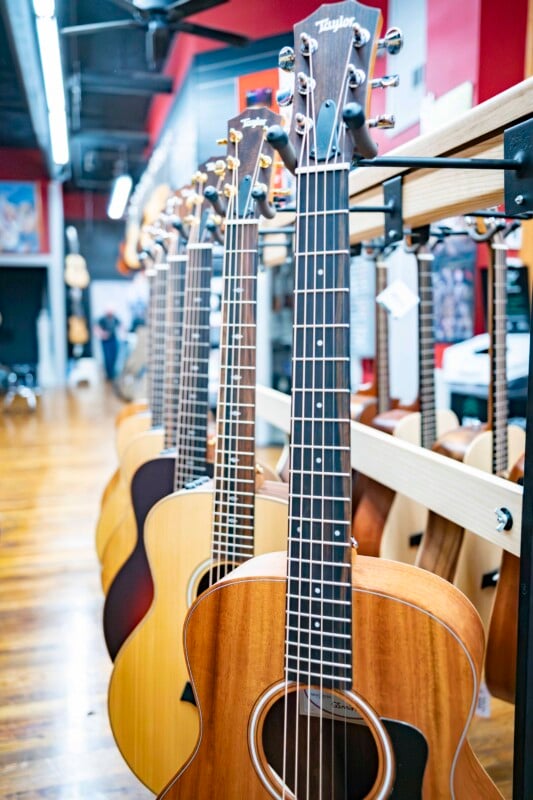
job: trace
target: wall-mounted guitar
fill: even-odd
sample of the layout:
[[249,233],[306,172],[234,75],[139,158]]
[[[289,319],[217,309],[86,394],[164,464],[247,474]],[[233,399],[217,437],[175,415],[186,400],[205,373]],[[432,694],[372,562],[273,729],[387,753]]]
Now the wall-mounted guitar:
[[[200,223],[204,202],[203,192],[207,180],[213,186],[221,180],[214,171],[215,159],[200,167],[193,177],[192,188],[180,191],[184,200],[180,222],[179,235],[183,242],[176,253],[174,244],[168,252],[167,260],[170,271],[167,281],[176,283],[174,293],[167,291],[164,299],[165,326],[164,337],[160,348],[164,364],[163,374],[162,403],[163,428],[157,428],[135,438],[126,450],[121,468],[125,482],[130,488],[131,499],[123,517],[110,537],[102,559],[102,585],[106,593],[120,569],[134,550],[148,510],[159,499],[173,490],[173,471],[165,458],[159,459],[160,452],[176,446],[178,395],[182,369],[187,372],[189,362],[181,360],[183,327],[193,323],[191,313],[184,319],[184,298],[186,267],[193,270],[191,287],[196,286],[199,279],[195,271],[207,267],[203,277],[207,283],[200,286],[205,290],[194,298],[195,304],[203,309],[202,324],[209,325],[210,271],[212,246],[200,242]],[[150,470],[138,476],[139,468],[153,460],[160,461],[161,469],[168,470],[169,479],[160,484],[161,473],[156,480],[156,498],[150,488]],[[203,453],[203,464],[205,468],[205,431],[200,425],[197,430],[198,438],[189,442],[190,447],[197,446]],[[209,350],[207,345],[206,361],[201,363],[202,369],[198,379],[207,383]],[[201,330],[202,341],[209,338],[209,328]],[[132,489],[136,477],[136,492]],[[113,658],[117,651],[112,649],[111,654]],[[187,242],[187,253],[183,244]],[[171,223],[174,228],[179,222]],[[207,324],[204,318],[207,313]]]
[[[430,230],[428,226],[409,233],[406,239],[405,249],[416,256],[419,300],[418,309],[418,410],[403,414],[395,419],[391,414],[382,416],[383,421],[388,419],[394,425],[393,434],[399,438],[430,449],[438,439],[458,426],[458,419],[450,409],[436,409],[435,372],[435,343],[433,321],[433,293],[432,266],[434,259],[434,249],[444,234],[436,230],[437,239],[430,244]],[[425,530],[428,511],[423,506],[402,495],[396,494],[383,528],[380,549],[380,556],[408,563],[414,563],[421,534]],[[378,416],[375,426],[384,428]]]
[[[210,212],[211,206],[204,198],[204,190],[210,186],[220,190],[226,169],[225,162],[212,159],[200,166],[192,182],[199,190],[188,198],[192,203],[192,212],[186,219],[188,230],[187,256],[179,257],[187,259],[185,286],[179,304],[171,304],[170,312],[178,323],[173,327],[180,334],[171,336],[167,358],[174,366],[172,377],[167,366],[165,417],[165,451],[157,458],[148,461],[136,471],[131,484],[132,503],[135,516],[134,547],[112,581],[104,605],[104,634],[110,657],[114,659],[122,644],[147,612],[153,598],[153,584],[144,546],[144,523],[149,510],[163,497],[182,488],[188,483],[208,474],[206,455],[206,443],[208,419],[208,371],[210,344],[210,309],[212,260],[211,227],[214,215]],[[174,257],[169,258],[171,270]]]
[[[373,427],[407,441],[430,448],[439,436],[457,426],[457,417],[449,410],[435,410],[434,341],[432,319],[433,312],[431,266],[433,257],[427,246],[429,235],[429,228],[417,230],[409,235],[406,249],[416,255],[419,292],[418,319],[418,350],[419,356],[418,401],[412,406],[378,408],[370,423]],[[411,537],[425,527],[426,510],[375,481],[361,474],[356,484],[353,532],[359,544],[359,552],[364,555],[378,555],[413,564],[417,549],[411,546]],[[386,264],[381,256],[377,261],[378,293],[386,288]],[[378,305],[377,315],[387,317],[386,309]],[[381,376],[380,382],[388,386],[388,373]],[[388,340],[383,350],[388,351]]]
[[88,287],[90,281],[90,277],[85,260],[79,251],[79,241],[76,228],[70,224],[65,230],[69,251],[65,258],[65,267],[64,276],[65,284],[70,288],[68,293],[70,303],[68,321],[68,341],[73,347],[74,356],[82,354],[84,345],[88,342],[90,337],[85,313],[82,301],[82,291]]
[[[111,492],[102,506],[96,532],[96,548],[102,562],[110,540],[127,511],[130,499],[129,490],[132,475],[140,463],[137,459],[156,455],[162,448],[163,401],[165,354],[166,284],[168,273],[167,255],[165,241],[169,239],[172,247],[178,247],[178,230],[174,230],[172,234],[159,226],[153,228],[152,256],[146,270],[150,286],[150,296],[148,310],[148,346],[147,350],[149,411],[127,416],[117,430],[117,451],[119,455],[119,478]],[[181,206],[173,200],[173,207],[180,210]],[[177,220],[181,223],[179,217],[173,216]],[[120,436],[122,444],[118,445]]]
[[[342,123],[363,112],[353,100],[365,100],[380,11],[347,0],[324,6],[295,27],[295,64],[299,85],[289,143],[281,128],[272,128],[267,137],[279,147],[297,176],[297,226],[291,439],[289,551],[252,559],[203,593],[192,606],[184,626],[185,649],[202,724],[195,753],[159,797],[168,800],[217,800],[281,798],[344,800],[351,798],[488,798],[501,797],[473,755],[465,738],[475,703],[483,653],[483,629],[475,610],[454,586],[409,565],[357,556],[351,536],[349,337],[349,266],[348,181],[353,144]],[[368,153],[369,135],[359,129],[354,136],[359,152]]]
[[[470,234],[478,241],[490,242],[490,261],[487,283],[489,288],[488,321],[490,347],[487,356],[490,373],[488,393],[488,423],[483,429],[463,427],[451,431],[436,443],[434,450],[457,459],[468,465],[505,477],[525,449],[525,432],[516,425],[508,425],[506,357],[506,264],[505,223],[495,222],[482,234],[470,227]],[[456,583],[475,605],[487,628],[494,598],[494,584],[489,577],[497,573],[501,558],[501,549],[462,529],[454,523],[430,511],[426,528],[417,556],[418,565]]]
[[283,484],[265,483],[256,494],[255,428],[256,282],[258,234],[258,210],[269,213],[266,200],[272,160],[265,142],[265,127],[280,118],[267,108],[249,109],[229,122],[227,165],[230,177],[223,190],[228,204],[215,191],[211,193],[217,213],[226,213],[223,283],[220,382],[217,410],[217,435],[214,483],[165,497],[152,509],[146,520],[144,540],[155,588],[153,606],[121,648],[116,658],[109,689],[109,713],[113,733],[124,758],[138,777],[151,789],[159,792],[192,751],[200,723],[189,685],[181,635],[183,620],[192,601],[212,580],[257,552],[266,552],[285,545],[287,525],[286,489]]

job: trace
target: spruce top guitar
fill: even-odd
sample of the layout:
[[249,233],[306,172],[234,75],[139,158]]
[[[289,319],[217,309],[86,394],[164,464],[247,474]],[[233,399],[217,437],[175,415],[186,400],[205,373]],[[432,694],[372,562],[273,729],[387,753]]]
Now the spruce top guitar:
[[[485,798],[499,796],[464,741],[477,692],[483,647],[482,627],[474,609],[454,587],[416,568],[356,555],[351,535],[349,343],[349,270],[348,177],[353,145],[342,125],[357,100],[365,102],[367,77],[371,71],[380,12],[352,0],[324,6],[295,27],[295,70],[304,92],[295,96],[295,113],[291,130],[294,158],[285,157],[295,167],[297,200],[289,532],[289,550],[250,560],[206,591],[194,603],[185,621],[184,642],[202,726],[194,755],[158,797],[171,800],[208,797],[212,800],[282,798],[344,800],[355,798]],[[366,74],[355,90],[350,83],[355,68]],[[281,130],[273,129],[267,138],[285,146]]]
[[189,212],[185,217],[187,241],[186,255],[169,256],[170,271],[176,266],[176,281],[181,284],[181,292],[172,299],[170,291],[167,312],[172,333],[167,344],[165,423],[165,452],[158,458],[151,459],[139,467],[132,479],[131,496],[135,519],[133,548],[112,581],[104,607],[104,633],[108,650],[112,659],[150,607],[153,597],[153,585],[144,545],[144,523],[151,508],[163,497],[182,488],[189,482],[207,475],[208,379],[212,253],[211,235],[206,226],[210,216],[208,204],[204,197],[204,187],[220,185],[223,175],[214,158],[199,167],[192,179],[193,189],[186,199]]
[[[285,546],[287,526],[287,505],[284,498],[272,496],[274,489],[282,484],[264,485],[256,492],[255,419],[256,290],[259,208],[269,211],[266,205],[272,163],[271,148],[265,141],[265,128],[280,118],[264,107],[247,110],[228,123],[227,177],[221,192],[211,191],[211,198],[218,213],[225,212],[225,240],[216,453],[213,485],[199,478],[189,488],[163,498],[150,512],[145,522],[144,541],[154,584],[154,599],[148,613],[124,643],[117,655],[109,689],[109,710],[112,729],[121,753],[136,775],[153,791],[160,791],[192,751],[198,732],[198,716],[189,683],[181,635],[183,620],[193,599],[219,575],[253,555]],[[188,370],[195,373],[193,360]],[[197,463],[192,457],[188,469]]]

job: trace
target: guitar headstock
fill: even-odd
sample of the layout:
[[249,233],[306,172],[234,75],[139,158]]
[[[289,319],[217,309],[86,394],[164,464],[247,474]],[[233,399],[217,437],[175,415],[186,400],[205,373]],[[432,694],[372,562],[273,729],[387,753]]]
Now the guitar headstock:
[[[288,168],[294,171],[295,165],[306,166],[333,161],[351,161],[355,149],[362,155],[373,157],[376,153],[376,148],[366,130],[365,122],[370,100],[370,89],[374,86],[391,86],[397,83],[396,76],[378,81],[372,80],[375,59],[378,49],[386,49],[390,54],[401,48],[401,32],[390,30],[384,40],[377,40],[382,22],[380,10],[360,3],[355,0],[344,0],[343,2],[324,4],[315,12],[294,26],[294,48],[286,47],[281,51],[279,62],[281,69],[294,72],[294,90],[277,99],[281,105],[294,103],[289,139],[277,132],[278,140],[269,138],[280,152]],[[382,127],[392,127],[382,117],[376,124]]]
[[188,243],[200,242],[206,230],[211,230],[212,217],[214,216],[208,198],[210,190],[219,191],[222,185],[226,171],[226,165],[223,160],[213,157],[202,163],[191,177],[191,186],[184,203],[187,213],[184,219],[188,226]]
[[227,199],[226,219],[250,219],[258,217],[262,209],[256,207],[256,201],[262,201],[267,196],[271,178],[273,155],[272,148],[266,141],[266,131],[270,126],[279,124],[281,117],[265,107],[247,109],[229,121],[227,138],[220,142],[227,144],[226,170],[225,179],[222,191]]

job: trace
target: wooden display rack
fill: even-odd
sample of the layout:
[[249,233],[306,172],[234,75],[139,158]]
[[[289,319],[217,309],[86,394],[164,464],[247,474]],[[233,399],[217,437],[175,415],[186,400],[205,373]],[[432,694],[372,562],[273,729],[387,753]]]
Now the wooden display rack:
[[[524,488],[355,422],[352,423],[352,467],[504,549],[521,557],[521,565],[513,797],[519,800],[533,797],[533,626],[533,336],[530,347],[526,444]],[[350,208],[384,206],[383,182],[402,174],[402,214],[404,226],[414,228],[445,218],[500,204],[504,202],[504,169],[457,169],[417,168],[411,167],[360,167],[352,173],[350,180]],[[533,117],[533,78],[529,78],[505,92],[481,104],[438,131],[418,138],[390,152],[386,156],[412,159],[442,157],[504,159],[504,131]],[[257,387],[257,414],[275,426],[289,433],[290,398],[275,390]],[[351,242],[355,244],[383,235],[385,213],[361,211],[350,215]],[[508,509],[513,518],[510,531],[497,531],[496,509]],[[292,224],[294,213],[279,213],[272,222],[276,227]],[[533,207],[533,188],[533,184],[524,201],[524,209]],[[533,227],[533,220],[524,224]]]

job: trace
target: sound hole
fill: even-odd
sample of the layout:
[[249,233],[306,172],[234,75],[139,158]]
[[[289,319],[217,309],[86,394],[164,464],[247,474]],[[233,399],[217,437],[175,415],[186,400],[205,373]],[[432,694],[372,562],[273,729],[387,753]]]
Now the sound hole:
[[[374,739],[367,725],[353,708],[337,696],[325,690],[302,688],[276,701],[267,713],[264,721],[262,742],[265,756],[270,766],[296,797],[327,798],[331,800],[363,800],[373,787],[378,773],[378,753]],[[283,740],[286,723],[286,746]]]
[[202,576],[198,584],[196,596],[198,596],[215,583],[233,570],[238,565],[230,562],[215,564],[206,572]]

